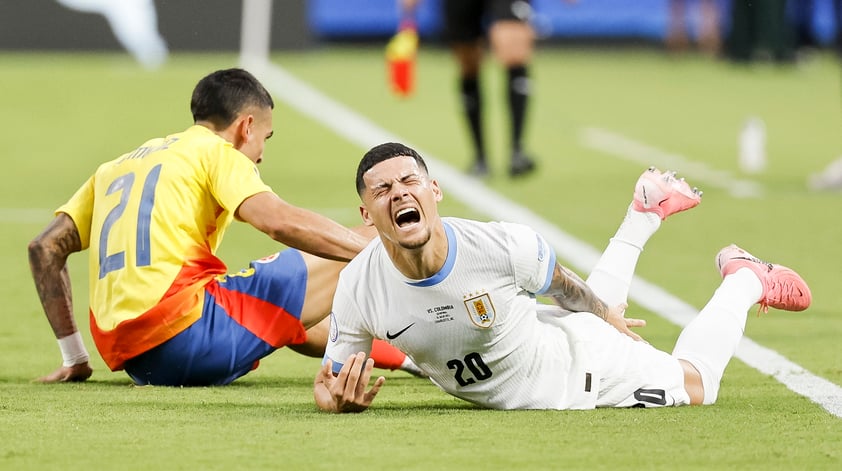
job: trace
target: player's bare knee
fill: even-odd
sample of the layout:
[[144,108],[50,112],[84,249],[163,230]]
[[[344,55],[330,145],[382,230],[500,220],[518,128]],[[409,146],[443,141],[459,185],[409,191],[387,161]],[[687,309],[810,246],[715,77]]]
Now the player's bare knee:
[[702,377],[699,371],[689,361],[681,359],[679,360],[684,372],[684,383],[685,389],[689,396],[691,405],[700,405],[704,403],[704,387]]

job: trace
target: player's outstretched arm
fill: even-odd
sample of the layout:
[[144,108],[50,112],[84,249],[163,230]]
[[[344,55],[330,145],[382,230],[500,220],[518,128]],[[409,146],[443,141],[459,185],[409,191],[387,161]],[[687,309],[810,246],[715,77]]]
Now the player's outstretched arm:
[[92,370],[88,362],[89,358],[80,337],[73,315],[72,294],[69,275],[66,265],[66,260],[71,253],[80,251],[82,247],[78,230],[74,222],[67,214],[61,213],[28,245],[30,268],[41,303],[49,323],[60,345],[64,361],[63,366],[48,375],[37,380],[42,382],[83,381],[91,376]]
[[332,372],[332,362],[328,358],[317,374],[314,383],[314,398],[318,407],[325,411],[340,413],[353,412],[362,412],[368,408],[378,393],[385,381],[383,376],[378,377],[369,391],[365,391],[371,377],[374,364],[372,359],[366,359],[365,353],[361,352],[348,358],[336,377]]
[[554,269],[550,286],[546,294],[552,298],[558,305],[567,310],[573,312],[589,312],[594,314],[603,319],[607,318],[609,309],[607,305],[600,299],[580,277],[570,270],[558,264],[557,263]]
[[237,210],[238,217],[265,233],[277,241],[289,246],[317,256],[333,260],[348,261],[358,254],[376,235],[375,229],[366,227],[353,230],[317,213],[290,204],[271,192],[262,192],[247,198]]

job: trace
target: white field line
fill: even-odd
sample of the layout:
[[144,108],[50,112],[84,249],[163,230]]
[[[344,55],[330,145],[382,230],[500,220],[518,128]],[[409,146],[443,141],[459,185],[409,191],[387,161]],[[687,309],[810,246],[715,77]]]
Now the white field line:
[[[402,142],[417,149],[424,156],[432,174],[446,190],[449,197],[454,197],[473,210],[497,220],[515,221],[526,224],[543,234],[556,250],[558,255],[581,273],[588,273],[599,259],[600,251],[566,233],[526,208],[506,199],[475,179],[467,177],[431,154],[392,134],[350,109],[332,100],[277,66],[266,61],[245,61],[242,65],[255,73],[280,100],[364,149],[385,142]],[[842,387],[817,376],[775,352],[759,345],[744,336],[736,354],[737,358],[761,372],[772,376],[791,390],[808,398],[836,416],[842,418]],[[639,277],[635,277],[630,290],[630,299],[668,320],[683,327],[696,315],[697,309],[671,294]],[[702,167],[697,167],[699,175],[693,174],[695,179],[703,176]],[[688,174],[686,169],[695,167],[682,166],[682,173]],[[651,165],[650,160],[643,165]]]
[[[13,224],[47,224],[54,216],[54,210],[36,208],[0,208],[0,223]],[[360,224],[358,211],[352,207],[308,207],[308,209],[319,213],[337,221],[349,221],[348,224]]]
[[762,196],[763,190],[761,185],[754,181],[737,178],[727,171],[712,169],[703,163],[692,160],[684,156],[659,149],[607,130],[592,127],[583,129],[580,133],[580,143],[585,147],[597,150],[619,158],[646,166],[655,166],[663,170],[673,170],[699,186],[701,190],[707,188],[717,188],[725,190],[733,196],[738,198],[757,197]]
[[49,209],[33,208],[0,208],[0,223],[30,224],[39,223],[46,223],[53,217],[54,211]]

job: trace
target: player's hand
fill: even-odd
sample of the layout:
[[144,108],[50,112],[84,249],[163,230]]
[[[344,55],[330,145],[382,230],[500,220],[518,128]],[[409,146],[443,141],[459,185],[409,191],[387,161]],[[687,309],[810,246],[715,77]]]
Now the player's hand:
[[45,383],[68,382],[81,382],[86,380],[91,376],[93,371],[88,362],[85,362],[68,367],[64,366],[60,367],[48,375],[36,379],[37,382]]
[[625,302],[618,305],[610,308],[605,320],[619,331],[637,341],[644,341],[641,336],[630,330],[633,327],[644,327],[647,321],[640,319],[625,318],[625,311],[628,306]]
[[403,11],[409,13],[414,12],[421,0],[398,0],[398,2]]
[[318,373],[314,385],[314,395],[317,405],[324,410],[341,413],[348,412],[362,412],[368,408],[378,393],[385,381],[385,377],[381,376],[376,379],[370,390],[366,391],[374,365],[373,359],[366,359],[365,353],[361,352],[349,357],[335,378],[332,372],[332,362],[327,359]]

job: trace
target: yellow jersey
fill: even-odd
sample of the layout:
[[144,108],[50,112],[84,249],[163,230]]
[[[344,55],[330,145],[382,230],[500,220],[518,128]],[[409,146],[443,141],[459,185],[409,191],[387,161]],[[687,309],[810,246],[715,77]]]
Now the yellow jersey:
[[134,150],[100,166],[70,200],[55,212],[68,214],[75,223],[84,249],[88,249],[90,320],[92,336],[102,357],[112,370],[121,369],[125,361],[162,343],[184,330],[201,316],[205,286],[218,275],[226,273],[227,267],[214,255],[239,205],[251,195],[272,190],[261,179],[254,163],[225,140],[203,126],[194,125],[183,132],[151,140]]

